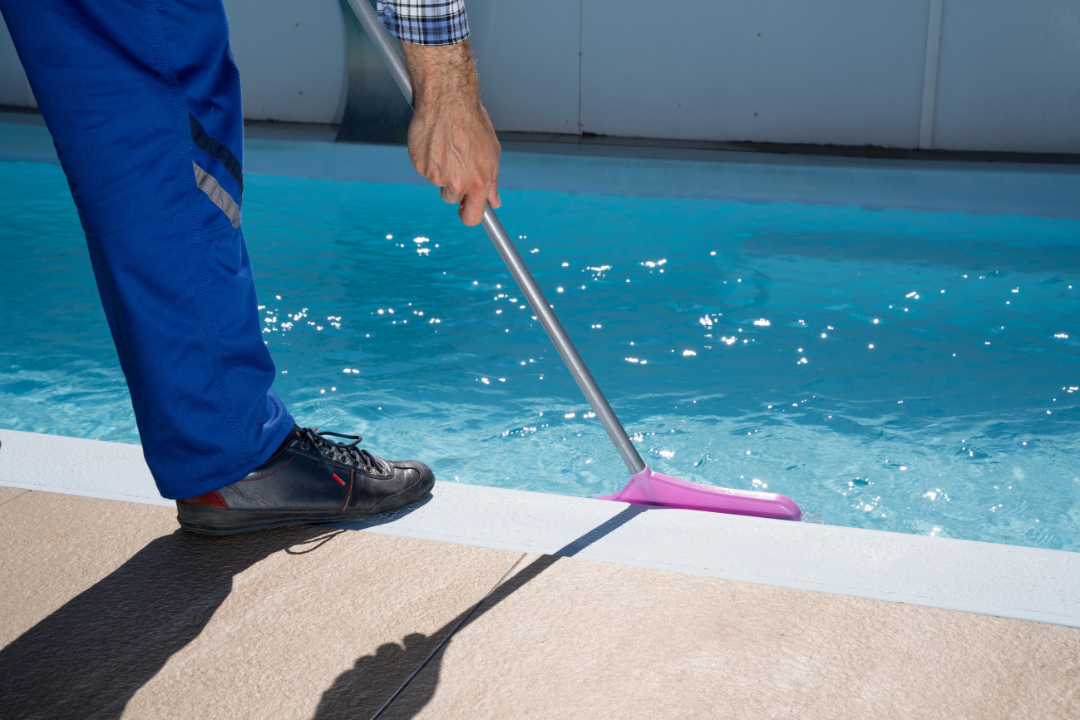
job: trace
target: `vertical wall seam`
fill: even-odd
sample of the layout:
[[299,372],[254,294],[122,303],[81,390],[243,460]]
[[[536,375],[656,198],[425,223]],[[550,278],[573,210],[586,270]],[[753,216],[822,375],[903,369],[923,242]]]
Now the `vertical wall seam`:
[[582,45],[583,29],[583,4],[584,0],[579,0],[579,36],[578,59],[578,104],[577,133],[580,137],[583,133],[582,116],[582,65],[583,49]]
[[931,149],[933,144],[933,135],[936,103],[938,72],[941,42],[944,0],[930,0],[927,34],[922,99],[918,145],[918,149]]
[[332,124],[340,125],[343,121],[349,92],[350,72],[349,31],[349,26],[345,13],[352,11],[339,2],[338,8],[341,19],[341,37],[343,52],[343,77],[337,105],[331,120]]

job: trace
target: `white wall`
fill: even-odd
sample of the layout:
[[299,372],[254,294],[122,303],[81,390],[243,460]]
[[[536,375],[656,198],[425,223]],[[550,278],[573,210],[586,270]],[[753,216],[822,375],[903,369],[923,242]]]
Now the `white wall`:
[[[941,26],[936,92],[927,93],[935,111],[920,127],[932,0],[683,0],[679,3],[639,0],[466,0],[485,100],[497,129],[668,138],[916,147],[922,130],[934,148],[1080,153],[1080,0],[945,0]],[[339,0],[224,0],[232,28],[233,50],[242,73],[245,111],[248,118],[334,123],[343,111],[347,54]],[[27,105],[25,79],[6,33],[0,33],[0,104]]]
[[578,133],[579,105],[579,36],[580,0],[544,0],[537,2],[518,0],[466,0],[471,34],[470,41],[477,59],[478,72],[483,87],[484,101],[495,127],[499,129],[536,132]]
[[[245,118],[298,122],[329,123],[339,122],[344,108],[347,62],[344,28],[338,0],[223,0],[230,23],[232,49],[242,77],[242,91]],[[0,22],[0,105],[35,107],[35,103],[6,25]]]
[[1046,152],[1080,152],[1080,0],[945,0],[933,146],[953,149]]
[[230,42],[237,65],[241,73],[244,114],[249,119],[323,123],[340,122],[343,112],[347,75],[347,54],[342,15],[338,0],[223,0],[230,23]]
[[833,0],[810,2],[795,0],[684,0],[673,6],[648,0],[617,0],[618,13],[613,2],[585,1],[583,14],[582,117],[584,131],[613,135],[718,140],[738,140],[912,147],[916,142],[929,0]]
[[[582,131],[615,136],[912,147],[919,145],[931,1],[919,0],[684,0],[676,5],[649,0],[551,0],[542,10],[517,0],[468,0],[474,47],[490,113],[499,130],[567,132],[578,113]],[[1080,153],[1080,3],[1076,0],[944,0],[933,114],[929,119],[930,147],[945,149]]]
[[9,32],[5,23],[0,23],[0,105],[9,105],[21,107],[36,107],[35,103],[24,71]]

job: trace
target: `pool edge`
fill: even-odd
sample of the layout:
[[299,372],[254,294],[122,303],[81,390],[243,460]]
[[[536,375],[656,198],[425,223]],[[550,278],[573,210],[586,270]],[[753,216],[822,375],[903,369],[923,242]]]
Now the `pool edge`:
[[[1080,628],[1080,553],[861,529],[674,510],[630,512],[627,504],[439,481],[432,498],[418,506],[342,526],[353,530],[488,548],[561,555],[658,570],[778,586]],[[0,485],[157,505],[171,505],[157,496],[139,446],[0,429]],[[69,480],[65,485],[26,482],[24,478],[39,476],[37,458],[48,456],[57,476]]]
[[[702,152],[654,148],[650,152],[617,146],[593,148],[588,154],[524,152],[509,142],[500,164],[500,187],[505,190],[532,190],[603,195],[832,206],[853,206],[871,210],[897,209],[930,212],[962,212],[993,215],[1014,214],[1080,221],[1080,166],[1013,163],[998,165],[977,162],[867,158],[841,158],[793,155],[764,155],[733,151]],[[344,143],[305,139],[275,139],[255,136],[245,139],[244,173],[395,184],[428,184],[413,168],[404,146]],[[0,115],[0,162],[59,163],[47,127],[7,122]]]

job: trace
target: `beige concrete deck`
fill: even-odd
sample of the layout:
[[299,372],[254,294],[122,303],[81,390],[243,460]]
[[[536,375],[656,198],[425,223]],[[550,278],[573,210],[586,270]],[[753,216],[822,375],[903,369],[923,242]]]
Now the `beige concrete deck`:
[[1080,629],[567,558],[558,558],[318,527],[301,527],[227,538],[207,538],[180,532],[169,508],[0,487],[0,717],[366,718],[372,715],[507,570],[519,563],[385,713],[385,718],[610,718],[743,717],[757,718],[1080,718]]

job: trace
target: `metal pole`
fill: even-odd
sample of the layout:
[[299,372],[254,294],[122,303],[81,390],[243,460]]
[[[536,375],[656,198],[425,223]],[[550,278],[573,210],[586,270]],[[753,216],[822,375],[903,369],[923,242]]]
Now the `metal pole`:
[[[631,473],[636,474],[645,468],[644,463],[539,287],[489,203],[486,208],[482,225],[528,301]],[[411,105],[413,101],[412,84],[405,61],[372,7],[367,0],[347,0],[385,62],[392,76]]]
[[561,324],[490,205],[487,205],[482,222],[484,228],[548,334],[580,388],[632,474],[640,472],[646,466]]

